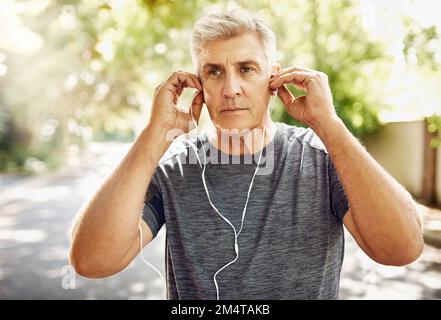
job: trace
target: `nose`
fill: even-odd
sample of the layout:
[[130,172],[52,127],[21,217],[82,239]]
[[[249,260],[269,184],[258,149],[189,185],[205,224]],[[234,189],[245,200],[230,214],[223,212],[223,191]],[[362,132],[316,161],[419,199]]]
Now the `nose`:
[[241,88],[239,79],[233,75],[226,75],[223,90],[223,94],[224,98],[228,99],[232,99],[241,95]]

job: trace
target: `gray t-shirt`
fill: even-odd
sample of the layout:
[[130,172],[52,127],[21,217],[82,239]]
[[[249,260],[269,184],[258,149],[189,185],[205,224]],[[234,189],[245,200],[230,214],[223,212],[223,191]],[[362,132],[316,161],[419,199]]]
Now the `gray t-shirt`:
[[[339,281],[344,249],[344,237],[342,220],[349,207],[342,185],[323,144],[311,129],[301,128],[275,122],[277,129],[275,136],[264,149],[259,170],[252,187],[242,231],[238,237],[239,257],[237,261],[226,268],[217,275],[220,299],[338,299]],[[219,216],[209,203],[201,176],[202,168],[195,160],[196,149],[203,163],[203,149],[208,157],[205,178],[211,200],[218,210],[239,230],[250,183],[257,165],[259,152],[250,157],[228,155],[214,148],[207,140],[205,135],[193,140],[197,149],[178,139],[172,144],[162,158],[149,186],[142,216],[155,236],[164,223],[166,224],[166,270],[168,299],[216,299],[216,291],[213,276],[221,268],[236,257],[234,246],[234,232],[230,225]],[[218,151],[217,155],[207,152],[209,148]]]

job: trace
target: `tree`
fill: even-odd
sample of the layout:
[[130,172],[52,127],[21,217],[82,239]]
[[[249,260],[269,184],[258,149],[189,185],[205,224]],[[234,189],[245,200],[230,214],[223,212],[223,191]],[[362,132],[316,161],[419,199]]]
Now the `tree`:
[[[388,60],[383,53],[381,44],[369,38],[360,21],[360,17],[357,11],[357,2],[353,1],[308,1],[308,5],[302,4],[292,5],[292,14],[282,12],[274,7],[275,12],[271,12],[278,36],[283,35],[283,40],[279,41],[279,48],[284,53],[282,61],[285,66],[302,64],[314,69],[324,72],[328,75],[331,88],[333,93],[334,103],[337,112],[351,132],[360,137],[373,132],[379,128],[378,110],[382,107],[381,100],[370,91],[370,83],[375,76],[381,78],[375,67],[379,62]],[[276,119],[289,123],[299,124],[288,115],[282,107],[275,114]],[[291,91],[296,95],[305,94],[292,86]],[[288,7],[287,2],[281,7]]]
[[[21,20],[23,26],[43,40],[41,47],[28,54],[17,54],[12,48],[0,48],[8,57],[8,74],[2,81],[2,99],[5,109],[18,127],[29,132],[33,138],[29,147],[45,147],[63,151],[71,144],[83,145],[91,138],[120,138],[131,141],[138,128],[146,123],[154,88],[176,69],[193,71],[189,49],[189,36],[193,24],[198,17],[211,11],[231,8],[235,3],[206,0],[172,1],[155,0],[99,1],[57,0],[45,3],[46,7],[32,13],[14,12],[10,14]],[[280,61],[283,66],[302,65],[328,73],[337,112],[352,132],[360,137],[374,131],[379,125],[377,110],[382,107],[379,97],[370,89],[371,79],[383,76],[377,70],[379,63],[386,61],[380,45],[368,37],[360,20],[357,2],[351,0],[326,2],[281,0],[275,6],[270,0],[237,1],[239,6],[255,12],[271,23],[277,35]],[[279,102],[272,116],[275,120],[294,123]],[[294,88],[290,88],[296,94],[301,93]]]
[[[436,72],[439,68],[441,64],[441,58],[439,54],[441,50],[441,37],[438,32],[436,26],[423,27],[407,17],[404,22],[407,26],[408,30],[407,34],[405,35],[403,52],[409,64],[417,65],[421,69],[428,69]],[[438,167],[437,150],[441,144],[441,105],[438,114],[434,114],[426,118],[424,122],[426,129],[424,133],[424,156],[422,198],[429,204],[433,204],[437,202],[437,194],[436,179]]]

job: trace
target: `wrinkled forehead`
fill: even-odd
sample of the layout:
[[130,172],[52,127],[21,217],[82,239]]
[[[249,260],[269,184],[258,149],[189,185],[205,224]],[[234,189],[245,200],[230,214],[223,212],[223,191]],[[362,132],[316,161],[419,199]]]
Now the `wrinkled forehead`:
[[226,40],[212,40],[205,43],[197,52],[197,57],[198,71],[200,71],[203,66],[207,64],[214,64],[226,67],[229,65],[233,65],[241,61],[256,61],[262,69],[265,68],[268,62],[264,47],[260,40],[255,36],[251,34],[247,34],[236,37]]
[[266,59],[265,55],[258,53],[252,53],[245,49],[233,51],[205,51],[201,51],[199,57],[199,62],[201,67],[205,64],[215,64],[223,66],[226,66],[231,64],[235,64],[242,61],[254,61],[262,66],[266,63]]

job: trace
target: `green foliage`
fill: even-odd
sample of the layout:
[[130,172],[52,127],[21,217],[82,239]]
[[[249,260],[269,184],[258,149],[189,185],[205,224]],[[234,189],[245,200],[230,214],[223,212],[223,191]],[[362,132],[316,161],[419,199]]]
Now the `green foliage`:
[[[2,154],[15,154],[17,159],[21,159],[21,151],[12,151],[14,145],[31,150],[66,150],[69,145],[85,145],[91,138],[130,140],[146,122],[154,89],[175,70],[193,71],[189,49],[189,35],[195,19],[211,11],[231,8],[233,3],[210,0],[197,1],[133,0],[121,1],[56,0],[47,2],[47,7],[33,14],[15,13],[25,27],[43,39],[42,47],[26,54],[17,54],[14,48],[0,48],[7,58],[8,75],[0,80],[2,91],[0,98],[0,116],[7,115],[0,120],[0,147]],[[337,112],[351,131],[359,137],[375,131],[379,127],[378,110],[383,107],[380,97],[370,89],[373,80],[380,81],[387,76],[380,66],[388,62],[383,53],[383,45],[370,37],[363,27],[357,2],[353,0],[340,1],[336,0],[325,1],[281,0],[275,4],[269,0],[239,0],[236,4],[259,14],[272,25],[277,35],[280,62],[283,67],[300,65],[319,70],[328,74]],[[274,120],[295,123],[278,101],[273,114]],[[420,33],[414,32],[407,40],[408,48],[419,43]],[[10,138],[20,136],[19,131],[31,135],[25,144]],[[424,40],[436,36],[433,29],[423,31]],[[8,133],[11,120],[14,124],[16,135]],[[289,87],[296,95],[305,93]]]
[[426,66],[435,71],[439,69],[441,61],[439,57],[439,52],[441,48],[441,37],[435,26],[423,27],[408,19],[405,19],[405,23],[408,29],[403,41],[404,46],[403,51],[409,64],[417,64],[420,66]]
[[[301,64],[313,69],[327,73],[333,94],[334,105],[338,114],[352,133],[359,137],[375,132],[380,125],[378,114],[381,105],[379,97],[372,93],[369,89],[371,80],[379,74],[375,69],[377,64],[387,60],[382,51],[381,43],[377,43],[370,39],[361,24],[360,17],[355,10],[356,2],[352,1],[308,1],[308,5],[294,9],[301,12],[293,18],[296,22],[294,26],[287,23],[288,19],[275,15],[274,20],[278,19],[282,24],[275,22],[276,30],[280,40],[279,45],[280,50],[285,53],[281,63],[285,66]],[[275,119],[297,125],[303,125],[292,119],[283,109],[283,112],[275,112]],[[290,89],[296,96],[306,94],[292,87]],[[300,35],[289,36],[294,31]],[[289,35],[281,39],[280,35]],[[291,39],[288,43],[286,38]]]
[[441,146],[441,115],[433,115],[427,118],[427,130],[434,135],[430,142],[430,146],[433,148],[437,148]]
[[8,137],[9,130],[9,114],[3,104],[0,97],[0,150],[7,151],[10,147],[10,145]]
[[0,149],[0,172],[26,174],[32,174],[41,171],[52,171],[59,168],[62,163],[62,157],[54,152],[52,148],[40,146],[37,148],[28,148],[17,146],[12,146],[8,151]]
[[[435,26],[423,27],[406,18],[405,22],[408,28],[408,31],[403,41],[404,45],[403,53],[404,53],[409,64],[417,64],[423,68],[429,68],[433,71],[437,71],[439,69],[441,62],[439,54],[441,47],[441,36]],[[435,114],[427,118],[427,130],[436,136],[430,140],[430,145],[433,148],[438,148],[441,144],[441,116]]]

